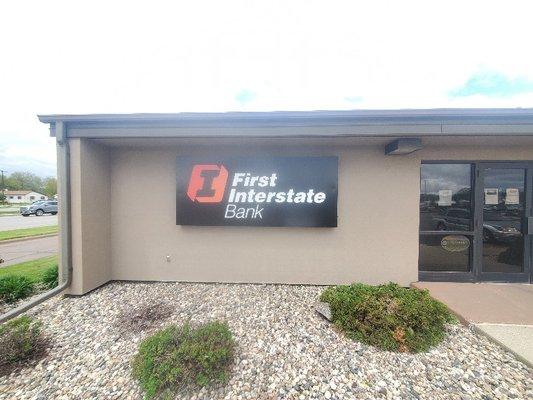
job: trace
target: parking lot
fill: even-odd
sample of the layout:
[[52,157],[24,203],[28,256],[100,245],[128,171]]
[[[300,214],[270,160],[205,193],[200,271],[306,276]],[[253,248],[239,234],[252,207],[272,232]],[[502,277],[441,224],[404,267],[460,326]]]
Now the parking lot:
[[49,226],[58,224],[58,219],[57,215],[46,215],[38,217],[33,215],[26,217],[19,215],[12,216],[0,216],[0,231],[20,229],[29,228],[33,228],[43,226]]

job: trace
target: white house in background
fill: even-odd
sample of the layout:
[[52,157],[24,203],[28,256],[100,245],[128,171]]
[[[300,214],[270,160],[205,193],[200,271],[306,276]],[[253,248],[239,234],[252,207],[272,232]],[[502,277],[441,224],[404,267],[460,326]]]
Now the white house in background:
[[39,200],[48,200],[48,197],[42,194],[33,191],[23,190],[6,190],[4,193],[6,197],[6,201],[11,204],[26,203],[32,203]]

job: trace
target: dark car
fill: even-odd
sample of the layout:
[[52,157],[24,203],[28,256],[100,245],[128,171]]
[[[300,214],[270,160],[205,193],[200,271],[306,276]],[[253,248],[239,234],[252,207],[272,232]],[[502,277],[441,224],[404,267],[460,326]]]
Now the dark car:
[[49,214],[56,215],[58,212],[58,204],[56,200],[50,200],[48,201],[38,201],[30,205],[31,206],[21,207],[20,210],[21,215],[26,217],[33,214],[37,216],[41,216],[45,214]]
[[434,217],[434,222],[436,230],[443,231],[470,231],[470,222],[471,218],[470,211],[466,209],[456,208],[451,208],[443,211],[441,215]]
[[[485,208],[483,218],[484,218],[483,227],[483,238],[484,242],[511,242],[522,236],[520,219],[508,215],[510,211],[502,212],[496,212]],[[434,222],[437,230],[442,231],[471,231],[471,215],[469,210],[457,208],[450,208],[442,212],[442,214],[434,218]]]
[[483,238],[485,242],[503,242],[507,243],[514,242],[521,239],[522,235],[522,226],[521,209],[512,205],[503,206],[499,205],[494,207],[484,207],[483,214],[484,221],[483,228]]

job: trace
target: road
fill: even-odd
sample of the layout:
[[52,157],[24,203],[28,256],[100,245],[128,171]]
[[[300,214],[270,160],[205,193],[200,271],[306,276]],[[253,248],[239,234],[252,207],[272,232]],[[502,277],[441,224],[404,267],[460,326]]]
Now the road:
[[57,215],[54,216],[50,215],[46,215],[39,217],[31,215],[33,216],[24,217],[20,215],[14,216],[0,216],[0,231],[20,229],[27,228],[31,228],[43,226],[58,225],[58,220]]
[[52,236],[50,237],[46,237],[13,242],[9,243],[0,244],[0,256],[5,262],[0,264],[0,268],[19,263],[53,255],[57,253],[58,249],[58,236]]

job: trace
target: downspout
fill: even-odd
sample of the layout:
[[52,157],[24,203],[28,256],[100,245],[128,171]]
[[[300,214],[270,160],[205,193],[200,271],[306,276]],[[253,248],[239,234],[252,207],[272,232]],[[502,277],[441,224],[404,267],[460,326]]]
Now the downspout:
[[33,307],[41,303],[62,292],[70,286],[72,279],[71,248],[70,202],[70,156],[68,139],[65,124],[60,120],[55,123],[55,129],[57,148],[58,174],[58,185],[59,215],[61,262],[61,269],[59,278],[60,284],[56,287],[17,307],[0,316],[0,324],[18,316]]

